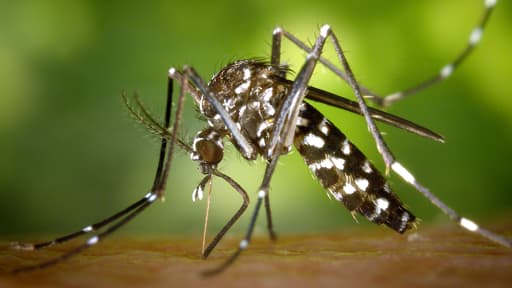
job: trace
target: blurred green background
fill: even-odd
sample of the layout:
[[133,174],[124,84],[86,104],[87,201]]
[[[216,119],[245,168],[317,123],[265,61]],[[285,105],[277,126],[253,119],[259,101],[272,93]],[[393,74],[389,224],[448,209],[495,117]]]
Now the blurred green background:
[[[372,90],[385,94],[407,87],[436,72],[463,48],[473,27],[483,11],[482,0],[422,1],[193,1],[0,1],[0,235],[53,235],[79,229],[127,206],[145,194],[152,184],[159,146],[158,140],[132,120],[121,101],[121,91],[138,91],[154,113],[161,115],[165,97],[167,69],[172,66],[192,65],[207,79],[227,63],[237,59],[269,56],[272,30],[280,24],[301,39],[313,42],[321,24],[329,23],[338,35],[359,80]],[[427,186],[447,203],[466,216],[488,223],[512,213],[512,202],[509,166],[512,159],[512,59],[512,3],[502,0],[491,19],[481,45],[449,80],[391,107],[389,111],[438,131],[446,137],[446,144],[436,143],[387,126],[380,126],[395,155]],[[340,204],[327,198],[325,192],[311,175],[297,152],[283,158],[273,179],[271,195],[275,224],[278,233],[296,233],[343,230],[358,227],[381,229],[362,219],[358,225]],[[202,233],[205,201],[193,203],[190,195],[202,176],[185,153],[177,153],[168,186],[166,201],[155,205],[125,228],[123,233],[183,235]],[[384,167],[362,118],[340,110],[317,105],[379,168]],[[242,184],[253,199],[263,172],[263,160],[246,163],[229,144],[228,152],[220,168]],[[394,189],[424,223],[447,223],[447,217],[394,175],[389,179]],[[225,223],[241,202],[239,196],[220,181],[215,181],[210,216],[211,233]],[[323,67],[318,67],[312,85],[353,98],[351,91]],[[205,124],[198,120],[189,97],[182,134],[191,137]],[[304,53],[286,43],[282,59],[297,71],[304,58]],[[246,227],[250,211],[232,231],[240,234]],[[264,232],[265,223],[260,216],[257,232]]]

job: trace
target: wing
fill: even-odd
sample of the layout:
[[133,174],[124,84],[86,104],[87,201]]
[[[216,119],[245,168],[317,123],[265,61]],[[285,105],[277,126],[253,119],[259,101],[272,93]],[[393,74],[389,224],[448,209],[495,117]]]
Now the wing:
[[334,198],[343,203],[350,212],[357,212],[376,224],[384,224],[396,231],[402,233],[411,228],[415,222],[415,216],[406,209],[398,198],[391,190],[385,179],[380,173],[366,158],[359,149],[349,142],[345,135],[338,129],[317,110],[310,105],[304,102],[301,106],[294,140],[294,144],[308,166],[315,175],[321,184]]
[[[421,126],[403,118],[394,115],[374,108],[368,107],[368,110],[372,118],[378,121],[388,124],[415,134],[424,137],[440,142],[444,142],[444,137],[441,135],[427,128]],[[360,108],[358,103],[329,92],[313,87],[308,87],[306,98],[332,106],[340,108],[350,112],[362,115]],[[290,88],[293,83],[292,81],[285,79],[280,79],[281,83],[286,83]]]

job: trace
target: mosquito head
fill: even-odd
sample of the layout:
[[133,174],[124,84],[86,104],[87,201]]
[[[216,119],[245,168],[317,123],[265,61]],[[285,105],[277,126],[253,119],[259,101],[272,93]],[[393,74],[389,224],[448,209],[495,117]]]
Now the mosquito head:
[[222,137],[220,134],[210,127],[203,130],[196,134],[192,147],[192,151],[190,156],[192,160],[199,162],[201,173],[206,174],[210,174],[212,170],[216,168],[217,164],[223,159],[223,146]]

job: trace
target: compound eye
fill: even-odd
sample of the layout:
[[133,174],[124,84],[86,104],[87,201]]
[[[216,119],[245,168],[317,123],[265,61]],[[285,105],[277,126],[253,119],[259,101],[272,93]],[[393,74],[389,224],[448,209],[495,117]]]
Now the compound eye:
[[195,143],[195,149],[198,155],[201,162],[205,162],[211,165],[215,165],[219,163],[223,158],[223,148],[213,141],[207,140],[200,140]]

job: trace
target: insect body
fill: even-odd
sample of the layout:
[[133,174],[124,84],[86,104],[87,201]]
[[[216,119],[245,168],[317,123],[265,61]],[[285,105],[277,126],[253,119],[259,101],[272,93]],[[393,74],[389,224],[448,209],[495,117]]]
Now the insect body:
[[[249,245],[259,211],[263,205],[266,213],[267,225],[270,237],[275,239],[271,214],[269,192],[271,180],[280,157],[286,154],[295,146],[308,166],[331,196],[343,204],[351,212],[360,214],[375,223],[385,225],[401,234],[415,225],[415,216],[407,210],[378,171],[341,131],[305,100],[319,101],[363,116],[386,166],[428,199],[453,221],[468,230],[507,247],[512,247],[511,240],[482,228],[472,221],[461,216],[439,199],[423,185],[396,159],[387,146],[374,122],[380,121],[437,141],[444,141],[438,134],[404,119],[367,106],[363,96],[369,96],[372,101],[382,105],[387,105],[449,76],[480,40],[482,32],[496,1],[486,0],[484,14],[480,23],[472,32],[466,49],[450,64],[445,65],[436,76],[410,89],[391,94],[389,98],[381,98],[358,83],[335,34],[327,24],[322,27],[314,45],[310,47],[282,28],[275,28],[272,38],[272,52],[269,63],[253,60],[242,60],[228,65],[213,77],[209,84],[205,83],[193,68],[185,67],[181,70],[170,68],[168,93],[164,124],[157,122],[136,97],[136,108],[124,97],[127,106],[135,118],[161,137],[162,141],[155,179],[149,192],[134,204],[103,220],[51,241],[33,244],[27,243],[12,243],[14,249],[35,250],[67,241],[86,234],[94,234],[81,245],[54,259],[42,263],[19,268],[19,272],[53,265],[99,242],[132,219],[164,195],[175,147],[178,146],[190,153],[192,160],[198,161],[201,172],[206,175],[193,192],[193,199],[201,198],[205,187],[212,177],[220,177],[242,196],[244,202],[239,209],[218,233],[203,252],[203,256],[207,257],[226,233],[245,211],[248,206],[248,194],[237,182],[217,169],[218,163],[223,160],[224,138],[229,139],[245,159],[253,160],[260,156],[266,161],[266,169],[258,190],[256,202],[247,232],[234,254],[218,267],[206,273],[213,274],[220,272],[233,263]],[[349,100],[310,86],[309,81],[318,62],[325,66],[350,85],[358,102]],[[207,120],[208,126],[197,134],[192,144],[186,143],[177,137],[186,93],[191,94],[199,108],[201,115]],[[286,78],[287,69],[280,63],[282,37],[289,40],[308,53],[305,62],[292,81]],[[342,70],[321,56],[325,42],[331,39]],[[181,86],[174,122],[171,128],[171,109],[173,84],[177,80]]]
[[[277,110],[281,108],[282,103],[288,92],[288,88],[278,80],[285,70],[280,67],[249,60],[243,60],[226,66],[214,76],[209,84],[210,89],[229,115],[243,136],[248,140],[251,147],[256,153],[245,155],[248,160],[254,160],[258,154],[267,158],[266,147],[269,142]],[[206,117],[210,127],[232,138],[231,134],[224,124],[220,116],[206,98],[201,97],[199,104],[201,114]],[[233,141],[234,145],[241,149],[238,142]]]
[[308,166],[316,176],[324,188],[337,200],[343,203],[349,211],[357,212],[376,224],[384,224],[398,232],[403,233],[414,225],[415,217],[403,207],[402,203],[392,191],[385,179],[379,172],[366,158],[359,149],[352,144],[341,131],[340,131],[316,109],[307,103],[303,103],[300,108],[299,121],[294,143]]
[[[312,106],[305,102],[301,104],[294,136],[294,144],[313,173],[334,198],[341,202],[351,211],[359,213],[376,224],[384,224],[401,233],[413,226],[415,217],[405,209],[384,178],[379,172],[353,144],[349,142],[345,135]],[[283,77],[286,72],[285,68],[252,60],[242,60],[226,66],[212,78],[209,87],[249,143],[258,154],[266,158],[276,115],[290,89]],[[200,103],[200,111],[207,119],[210,128],[232,139],[232,137],[214,108],[202,97]],[[290,147],[283,147],[281,154],[287,154]],[[256,157],[247,157],[249,161]],[[239,145],[234,140],[234,146]]]

